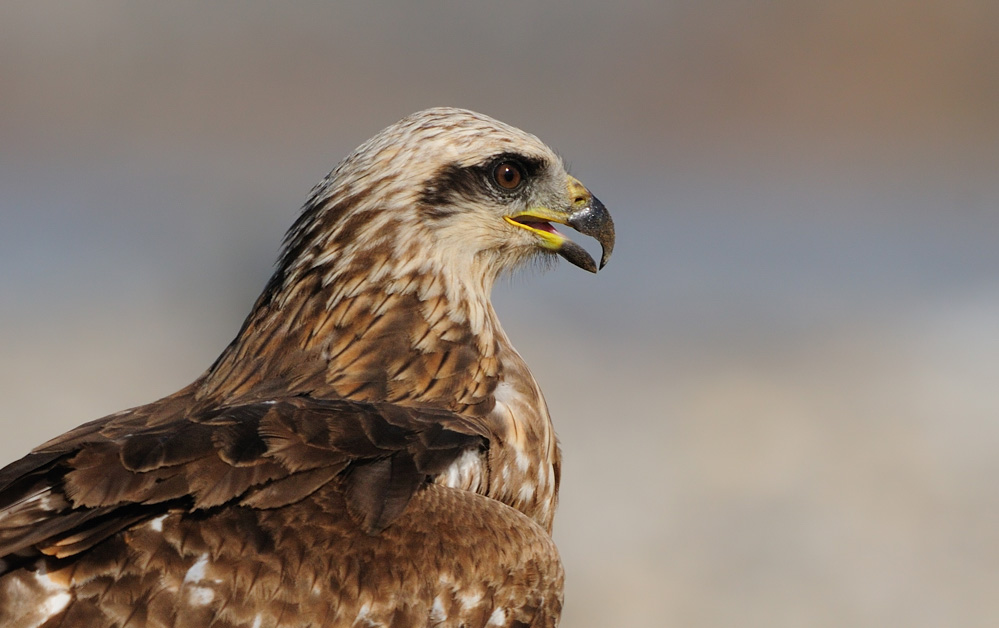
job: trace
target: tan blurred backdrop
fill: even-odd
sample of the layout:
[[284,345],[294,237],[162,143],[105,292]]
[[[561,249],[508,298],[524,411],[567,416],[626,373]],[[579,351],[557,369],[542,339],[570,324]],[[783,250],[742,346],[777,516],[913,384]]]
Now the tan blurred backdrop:
[[623,2],[382,3],[3,3],[0,21],[0,462],[9,462],[40,442],[84,421],[170,393],[201,373],[233,335],[269,273],[282,234],[313,184],[353,147],[384,126],[417,109],[444,104],[474,108],[536,133],[555,147],[616,216],[619,238],[614,260],[596,278],[566,265],[541,277],[527,274],[497,288],[496,301],[508,331],[546,390],[566,456],[557,536],[568,573],[564,627],[608,626],[996,626],[999,616],[999,2],[981,1]]

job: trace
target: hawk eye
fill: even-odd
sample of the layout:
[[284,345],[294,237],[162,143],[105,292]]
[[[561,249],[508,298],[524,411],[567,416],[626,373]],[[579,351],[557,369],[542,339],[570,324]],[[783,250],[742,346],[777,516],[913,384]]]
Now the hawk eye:
[[494,173],[494,180],[497,185],[506,190],[512,190],[517,188],[522,182],[524,178],[523,172],[521,168],[518,164],[510,162],[502,162],[496,166]]

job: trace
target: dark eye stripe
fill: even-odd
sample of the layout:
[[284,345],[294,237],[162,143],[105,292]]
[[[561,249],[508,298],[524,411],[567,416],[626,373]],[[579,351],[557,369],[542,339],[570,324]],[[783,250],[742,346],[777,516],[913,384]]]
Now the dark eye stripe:
[[[501,153],[482,163],[470,166],[446,165],[439,170],[426,182],[420,198],[421,212],[429,218],[442,218],[462,210],[465,200],[486,197],[491,197],[497,202],[507,202],[510,192],[519,192],[526,187],[525,182],[537,176],[548,166],[545,160],[512,153]],[[511,189],[502,188],[495,178],[497,167],[505,163],[520,167],[521,179],[519,185]]]

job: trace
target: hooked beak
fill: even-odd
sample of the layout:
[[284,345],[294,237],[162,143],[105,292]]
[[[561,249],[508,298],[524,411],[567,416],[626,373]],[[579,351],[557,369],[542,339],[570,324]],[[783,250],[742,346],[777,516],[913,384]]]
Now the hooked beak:
[[[553,251],[574,265],[594,273],[605,266],[610,257],[614,247],[615,233],[613,222],[605,206],[580,182],[572,176],[568,176],[567,181],[568,193],[572,203],[567,210],[554,210],[543,207],[536,207],[512,216],[503,217],[508,223],[531,231],[539,238],[541,246]],[[552,222],[569,226],[582,234],[595,238],[601,244],[602,252],[599,267],[587,251],[552,227]]]

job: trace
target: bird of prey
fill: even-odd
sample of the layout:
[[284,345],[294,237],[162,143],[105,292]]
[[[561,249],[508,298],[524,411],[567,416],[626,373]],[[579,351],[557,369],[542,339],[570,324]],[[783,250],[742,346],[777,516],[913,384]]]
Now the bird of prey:
[[215,627],[223,628],[556,626],[562,607],[563,569],[550,535],[560,479],[560,451],[540,388],[502,329],[489,299],[494,280],[531,260],[557,255],[593,273],[599,268],[591,256],[553,225],[568,225],[602,244],[601,268],[614,248],[614,226],[604,206],[564,168],[562,160],[536,137],[483,115],[460,109],[436,108],[414,114],[380,132],[340,163],[314,190],[287,236],[276,269],[235,338],[212,365],[191,384],[166,398],[93,421],[55,438],[0,471],[0,625],[6,628]]

